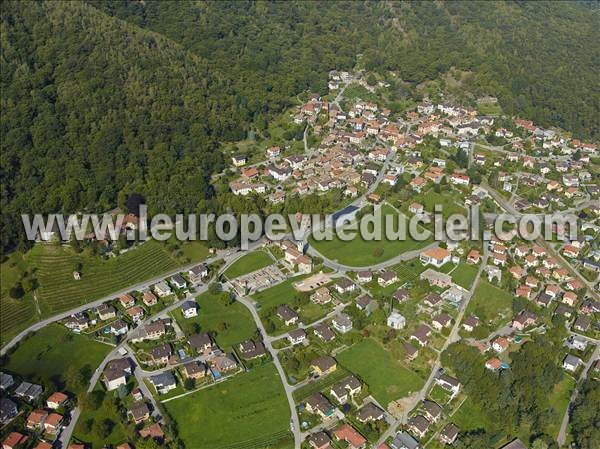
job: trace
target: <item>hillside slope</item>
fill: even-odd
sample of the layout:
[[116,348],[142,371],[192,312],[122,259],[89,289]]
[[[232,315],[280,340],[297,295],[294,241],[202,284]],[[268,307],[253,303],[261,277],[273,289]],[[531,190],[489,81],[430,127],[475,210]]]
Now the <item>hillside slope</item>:
[[236,138],[240,118],[233,96],[203,60],[169,39],[108,16],[90,6],[75,2],[4,2],[2,6],[1,122],[2,246],[7,249],[21,230],[19,213],[73,212],[84,209],[102,211],[113,208],[128,191],[141,191],[156,210],[172,212],[195,207],[198,201],[211,196],[208,176],[222,166],[221,156],[215,149],[218,138]]

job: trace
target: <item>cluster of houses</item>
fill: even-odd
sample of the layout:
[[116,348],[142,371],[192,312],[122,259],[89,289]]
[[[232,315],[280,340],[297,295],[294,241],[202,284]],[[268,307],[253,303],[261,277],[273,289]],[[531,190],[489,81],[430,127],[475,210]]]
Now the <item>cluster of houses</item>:
[[[206,265],[200,264],[189,269],[186,274],[188,281],[180,274],[176,274],[167,279],[161,281],[135,295],[128,293],[121,294],[117,300],[103,303],[94,308],[71,315],[64,320],[63,324],[74,333],[90,333],[99,331],[117,338],[121,338],[126,335],[134,328],[143,322],[159,301],[171,297],[178,291],[185,291],[189,285],[196,286],[205,281],[208,276],[208,269]],[[183,308],[183,313],[186,318],[195,316],[196,311],[185,304]]]
[[0,402],[0,423],[4,426],[20,415],[24,416],[23,428],[13,429],[5,438],[2,443],[3,449],[11,449],[23,446],[26,444],[35,449],[51,449],[54,443],[58,438],[62,430],[68,423],[70,419],[70,411],[73,405],[70,397],[63,392],[57,391],[47,394],[42,386],[31,383],[25,380],[19,381],[12,375],[4,372],[0,372],[0,388],[2,395]]

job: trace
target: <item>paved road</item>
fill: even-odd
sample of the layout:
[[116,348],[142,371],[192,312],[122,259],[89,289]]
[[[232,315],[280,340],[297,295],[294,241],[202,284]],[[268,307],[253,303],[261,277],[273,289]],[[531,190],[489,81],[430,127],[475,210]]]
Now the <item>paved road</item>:
[[81,411],[79,407],[75,407],[70,414],[70,420],[69,425],[62,429],[58,438],[58,443],[57,445],[58,449],[66,449],[70,440],[80,415]]
[[367,270],[376,271],[391,266],[399,264],[401,262],[411,260],[419,256],[421,252],[439,246],[439,242],[434,242],[420,249],[405,252],[383,262],[376,264],[365,266],[353,266],[342,264],[330,259],[323,255],[312,246],[308,247],[307,252],[309,255],[322,258],[324,265],[330,268],[343,273],[349,271],[356,271]]
[[294,435],[294,448],[300,448],[301,444],[301,438],[300,425],[293,395],[293,388],[287,381],[286,375],[274,349],[272,346],[270,339],[254,306],[244,297],[238,297],[238,301],[246,307],[250,312],[255,322],[263,337],[265,348],[269,351],[284,387],[285,392],[288,402],[291,414],[292,431]]
[[133,373],[137,381],[138,386],[142,392],[145,398],[151,401],[152,407],[152,415],[159,420],[162,420],[162,416],[157,402],[154,396],[146,384],[144,376],[141,375],[141,371],[140,367],[137,362]]
[[411,403],[406,407],[406,411],[400,418],[395,420],[386,431],[382,434],[375,447],[381,444],[394,435],[400,425],[406,422],[408,416],[408,412],[411,410],[427,397],[427,393],[434,381],[441,366],[441,355],[447,348],[451,344],[459,340],[459,332],[461,323],[470,301],[474,293],[487,262],[489,250],[485,244],[481,264],[471,287],[465,299],[461,304],[453,327],[441,350],[438,353],[436,360],[431,369],[430,374],[427,380],[420,391],[412,397]]
[[597,344],[594,352],[585,366],[582,372],[570,398],[569,403],[565,411],[559,432],[557,437],[557,441],[559,444],[559,446],[563,446],[566,440],[568,425],[570,418],[570,413],[571,407],[578,394],[579,389],[587,377],[588,372],[593,363],[600,357],[600,344]]
[[0,356],[4,355],[13,347],[22,340],[30,333],[35,332],[50,324],[60,321],[74,314],[83,312],[89,309],[94,308],[105,302],[111,301],[121,295],[136,290],[142,290],[164,279],[179,273],[184,272],[201,263],[210,264],[222,258],[227,263],[238,258],[262,245],[262,240],[250,243],[248,251],[241,251],[237,249],[230,249],[223,252],[219,255],[208,258],[203,261],[184,265],[155,277],[114,292],[99,299],[74,308],[45,319],[34,324],[22,331],[3,346],[0,350]]

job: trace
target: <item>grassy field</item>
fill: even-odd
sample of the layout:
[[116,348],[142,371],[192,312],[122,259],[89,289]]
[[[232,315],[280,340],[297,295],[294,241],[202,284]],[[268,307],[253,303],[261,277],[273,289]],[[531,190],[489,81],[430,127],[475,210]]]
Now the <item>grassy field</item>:
[[450,419],[454,423],[464,432],[479,429],[485,429],[489,427],[489,423],[484,414],[468,397]]
[[489,283],[485,280],[481,279],[469,304],[466,315],[475,314],[480,318],[481,322],[480,326],[476,329],[477,335],[481,335],[488,334],[502,324],[508,321],[512,315],[512,308],[511,308],[513,296],[510,292],[499,288]]
[[28,273],[30,269],[28,262],[20,252],[13,252],[0,266],[0,344],[2,345],[20,330],[35,322],[38,318],[35,308],[33,296],[30,292],[20,299],[14,299],[9,296],[9,291],[21,278],[24,273]]
[[502,109],[500,105],[496,102],[488,101],[477,101],[477,109],[480,114],[485,115],[491,115],[496,116],[502,114]]
[[416,374],[402,365],[388,352],[373,339],[366,339],[346,350],[336,355],[336,359],[343,367],[356,374],[366,383],[376,400],[386,407],[389,402],[406,396],[422,387],[424,381]]
[[569,376],[565,376],[562,381],[555,385],[553,390],[549,398],[550,405],[556,415],[556,418],[549,427],[546,432],[550,435],[554,436],[558,434],[563,416],[567,408],[571,394],[575,385],[575,380]]
[[294,391],[293,394],[295,401],[299,403],[305,400],[313,394],[320,391],[328,392],[330,387],[343,379],[350,374],[348,371],[340,367],[339,367],[332,374],[322,377],[316,381],[310,382]]
[[[198,332],[196,329],[198,325],[200,332],[214,331],[216,335],[215,339],[218,345],[223,349],[227,348],[253,336],[256,330],[256,326],[250,312],[241,303],[235,302],[229,305],[225,305],[219,300],[218,296],[214,296],[208,293],[205,293],[195,298],[199,306],[198,316],[193,318],[185,319],[182,314],[180,307],[173,312],[173,315],[184,332],[188,335]],[[225,328],[219,325],[226,322]]]
[[452,271],[451,275],[453,282],[466,289],[470,289],[476,277],[478,270],[478,266],[464,264],[460,264]]
[[279,441],[290,437],[289,426],[290,412],[280,380],[273,365],[268,364],[246,373],[239,374],[224,382],[181,398],[164,403],[166,410],[177,423],[179,435],[186,447],[197,449],[254,449],[271,447]]
[[420,194],[412,199],[410,203],[415,202],[422,204],[426,212],[433,213],[435,205],[442,205],[442,216],[446,218],[453,214],[466,215],[466,210],[461,204],[463,199],[459,196],[450,192],[438,193],[431,189],[430,189]]
[[267,308],[287,303],[295,296],[297,292],[294,287],[293,284],[303,279],[308,276],[298,276],[287,280],[275,286],[257,293],[253,294],[253,299],[259,303],[262,308]]
[[[26,254],[13,253],[8,260],[2,263],[2,277],[0,333],[4,342],[19,331],[41,318],[53,315],[97,299],[136,283],[152,278],[166,272],[173,270],[183,263],[203,259],[207,253],[206,248],[194,242],[189,245],[184,245],[174,251],[169,251],[164,243],[150,240],[143,245],[117,257],[105,260],[98,256],[93,256],[85,252],[77,255],[70,247],[38,244]],[[8,291],[21,277],[25,272],[38,281],[37,296],[40,312],[38,317],[32,295],[28,294],[23,300],[14,300],[8,296]],[[76,281],[71,273],[81,264],[82,279]]]
[[[260,292],[254,294],[253,298],[260,306],[259,315],[265,319],[265,315],[270,308],[278,306],[282,304],[290,304],[298,292],[294,288],[293,284],[307,277],[306,275],[293,277],[275,286]],[[331,306],[323,306],[310,302],[302,306],[298,313],[303,323],[308,324],[313,322],[323,317],[331,310]],[[286,329],[280,328],[275,334],[283,332]]]
[[258,270],[274,263],[273,259],[263,251],[255,251],[241,257],[232,264],[224,273],[227,278],[233,279],[248,273]]
[[[79,441],[86,443],[86,447],[90,447],[93,449],[99,449],[108,445],[115,446],[128,441],[131,435],[126,426],[126,421],[120,418],[117,411],[114,406],[114,397],[113,393],[106,393],[99,407],[94,410],[83,409],[72,436]],[[108,436],[104,438],[97,435],[94,429],[94,424],[102,421],[105,419],[109,419],[115,424]],[[95,390],[104,392],[103,387],[99,386]]]
[[[88,377],[92,374],[113,347],[93,341],[86,337],[70,333],[67,329],[59,325],[54,324],[45,327],[22,342],[15,351],[10,355],[7,364],[2,368],[8,371],[17,373],[31,381],[36,381],[55,385],[76,393],[87,389]],[[68,385],[69,372],[86,372],[83,385]]]
[[315,249],[328,258],[349,266],[366,266],[383,262],[405,252],[421,248],[429,244],[434,240],[417,241],[409,238],[407,233],[407,240],[390,240],[386,238],[386,216],[393,216],[394,218],[392,229],[396,230],[398,226],[397,218],[399,212],[387,205],[382,205],[382,239],[378,241],[374,240],[369,241],[365,240],[358,235],[351,241],[345,241],[334,235],[332,240],[328,240],[316,241],[311,235],[309,242]]

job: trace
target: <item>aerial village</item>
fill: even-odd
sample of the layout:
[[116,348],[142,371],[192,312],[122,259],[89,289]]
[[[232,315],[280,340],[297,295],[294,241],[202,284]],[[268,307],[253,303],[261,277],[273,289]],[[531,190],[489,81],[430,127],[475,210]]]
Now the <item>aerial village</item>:
[[[596,145],[570,138],[564,131],[539,127],[527,120],[480,114],[477,109],[424,99],[408,112],[398,114],[371,101],[344,97],[345,89],[359,85],[366,91],[374,90],[361,73],[330,72],[328,100],[314,93],[284,118],[302,129],[302,152],[283,143],[262,148],[263,155],[232,153],[229,186],[234,195],[263,197],[276,206],[289,198],[336,193],[343,199],[337,208],[347,214],[380,207],[387,214],[419,215],[429,227],[436,203],[446,206],[445,216],[477,204],[490,220],[504,211],[516,215],[527,213],[568,212],[578,215],[578,239],[571,241],[528,241],[521,236],[474,241],[411,242],[411,247],[382,243],[380,249],[353,242],[330,248],[334,243],[288,238],[279,241],[259,240],[247,252],[216,252],[204,261],[65,315],[59,323],[72,334],[85,335],[112,347],[78,397],[67,385],[63,390],[8,372],[2,372],[1,422],[12,429],[3,442],[3,449],[66,447],[76,449],[89,447],[86,441],[72,436],[86,396],[100,390],[114,398],[128,430],[114,448],[127,449],[148,438],[162,444],[176,439],[164,410],[223,385],[232,385],[249,373],[274,366],[274,377],[291,406],[289,430],[304,448],[325,449],[350,448],[407,449],[453,447],[472,414],[469,394],[455,372],[444,364],[444,350],[457,342],[477,349],[486,372],[497,373],[511,369],[512,356],[535,335],[560,331],[565,334],[560,356],[564,372],[574,384],[583,377],[600,379],[600,308],[598,274],[600,270],[600,210]],[[239,306],[245,325],[225,316],[207,318],[213,308],[227,312]],[[517,438],[501,446],[506,449],[521,449],[527,446]],[[251,447],[266,447],[277,438],[272,435]]]

